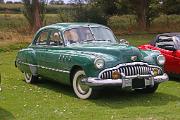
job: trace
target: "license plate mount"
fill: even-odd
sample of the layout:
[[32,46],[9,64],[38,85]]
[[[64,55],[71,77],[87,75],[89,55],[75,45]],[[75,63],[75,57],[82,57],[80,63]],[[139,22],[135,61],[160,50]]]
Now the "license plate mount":
[[137,78],[139,79],[133,79],[132,82],[132,88],[134,89],[141,88],[145,88],[145,79],[141,79]]
[[123,82],[122,86],[123,88],[127,87],[131,87],[132,85],[132,79],[124,79]]
[[145,79],[145,84],[146,86],[153,85],[154,87],[154,80],[152,79]]

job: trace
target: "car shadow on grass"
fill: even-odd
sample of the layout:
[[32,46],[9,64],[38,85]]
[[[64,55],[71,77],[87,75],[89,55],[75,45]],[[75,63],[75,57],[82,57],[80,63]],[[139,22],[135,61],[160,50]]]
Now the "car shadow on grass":
[[180,76],[169,76],[169,80],[172,81],[180,82]]
[[13,115],[13,114],[6,110],[0,107],[0,119],[3,120],[14,120],[15,118]]
[[138,93],[134,91],[130,91],[118,89],[106,89],[101,91],[101,94],[99,98],[95,100],[90,100],[93,102],[97,105],[100,106],[108,106],[112,108],[118,108],[131,107],[142,106],[147,107],[158,106],[162,106],[168,104],[170,102],[180,101],[180,97],[165,93],[159,92],[158,91],[154,93],[150,94],[146,94]]
[[[90,99],[87,100],[89,101],[96,104],[98,106],[108,106],[112,108],[122,108],[126,107],[145,106],[160,106],[168,104],[169,102],[176,101],[180,101],[180,97],[176,96],[166,93],[158,92],[158,90],[153,94],[143,94],[132,91],[126,90],[121,90],[120,88],[114,87],[116,88],[109,87],[108,88],[102,89],[96,98]],[[69,96],[73,98],[77,98],[76,97],[71,86],[64,85],[57,82],[51,80],[47,80],[43,79],[35,84],[36,85],[39,87],[46,88],[46,89],[54,91],[60,94],[63,94]]]
[[45,88],[49,90],[51,90],[55,92],[59,93],[73,97],[76,95],[73,94],[73,90],[71,86],[65,85],[55,81],[46,79],[42,79],[38,81],[33,85],[35,85],[39,87]]

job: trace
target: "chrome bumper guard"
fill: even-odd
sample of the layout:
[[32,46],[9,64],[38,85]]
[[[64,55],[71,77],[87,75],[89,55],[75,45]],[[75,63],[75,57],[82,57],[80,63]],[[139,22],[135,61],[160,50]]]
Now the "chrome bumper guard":
[[130,76],[124,77],[121,79],[101,79],[89,77],[89,78],[83,80],[82,82],[83,82],[88,85],[92,87],[105,86],[121,86],[123,88],[128,87],[132,87],[132,80],[135,79],[139,78],[141,79],[145,79],[145,86],[150,85],[154,85],[154,83],[159,83],[164,82],[169,80],[169,78],[167,74],[165,73],[162,75],[158,76],[146,75],[142,75]]

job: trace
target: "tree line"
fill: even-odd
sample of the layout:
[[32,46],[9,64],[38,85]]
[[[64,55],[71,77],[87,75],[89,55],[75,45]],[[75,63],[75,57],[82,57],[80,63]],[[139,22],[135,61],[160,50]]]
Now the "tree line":
[[[70,0],[71,5],[75,8],[76,8],[74,13],[73,16],[74,17],[76,22],[94,22],[103,24],[107,24],[107,22],[108,18],[114,15],[125,15],[129,14],[136,15],[136,20],[140,29],[144,30],[148,30],[150,27],[153,20],[157,17],[162,14],[170,15],[171,14],[175,14],[179,15],[180,13],[180,0]],[[41,27],[42,25],[46,7],[47,6],[46,1],[42,2],[43,1],[39,2],[38,0],[23,0],[24,4],[24,14],[27,19],[32,27],[32,30],[35,31]]]

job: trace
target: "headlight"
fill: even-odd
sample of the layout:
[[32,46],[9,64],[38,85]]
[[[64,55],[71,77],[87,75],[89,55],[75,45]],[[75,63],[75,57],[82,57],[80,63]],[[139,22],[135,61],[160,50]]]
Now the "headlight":
[[157,58],[157,63],[160,65],[164,65],[165,63],[165,57],[163,55],[159,55]]
[[94,63],[96,68],[100,69],[103,68],[105,63],[103,59],[99,58],[98,58],[96,59],[95,59]]

